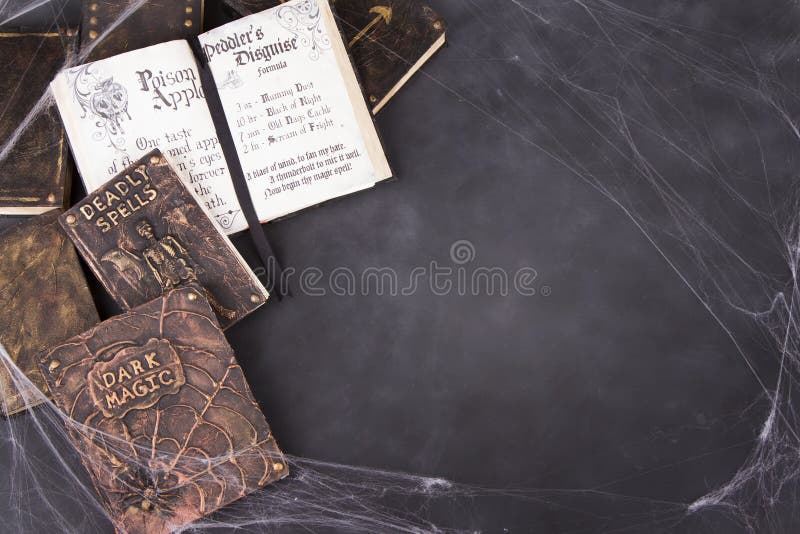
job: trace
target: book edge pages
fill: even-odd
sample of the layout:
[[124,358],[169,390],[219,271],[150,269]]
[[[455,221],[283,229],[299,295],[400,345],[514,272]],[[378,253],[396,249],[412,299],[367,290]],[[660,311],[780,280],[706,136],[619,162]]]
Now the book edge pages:
[[326,29],[330,35],[335,35],[339,37],[332,40],[332,50],[344,82],[355,118],[375,173],[373,184],[392,177],[392,172],[376,127],[373,116],[369,109],[355,66],[347,49],[340,29],[328,0],[316,0],[320,5]]
[[396,94],[422,67],[426,63],[432,58],[432,56],[444,46],[446,42],[446,33],[443,33],[431,46],[410,68],[380,101],[373,107],[372,112],[375,116]]
[[30,206],[0,206],[0,215],[17,216],[34,216],[43,214],[53,209],[60,207],[55,205],[47,206],[32,205]]

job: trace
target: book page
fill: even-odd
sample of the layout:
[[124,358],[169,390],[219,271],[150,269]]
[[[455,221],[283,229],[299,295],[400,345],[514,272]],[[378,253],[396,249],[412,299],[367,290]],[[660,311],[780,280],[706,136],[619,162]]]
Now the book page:
[[238,204],[228,170],[206,102],[195,59],[186,41],[171,41],[62,71],[51,84],[82,179],[89,193],[97,189],[144,154],[156,148],[160,149],[185,184],[198,198],[200,203],[225,232],[229,234],[248,228]]
[[329,4],[324,0],[292,0],[274,8],[238,20],[201,35],[199,39],[211,69],[257,213],[261,221],[268,221],[329,199],[363,189],[392,176]]

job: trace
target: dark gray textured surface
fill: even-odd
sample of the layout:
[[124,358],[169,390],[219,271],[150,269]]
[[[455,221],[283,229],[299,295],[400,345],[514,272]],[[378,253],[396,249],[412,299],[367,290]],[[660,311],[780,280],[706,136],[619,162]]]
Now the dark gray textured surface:
[[[798,5],[778,0],[756,3],[713,1],[629,2],[484,1],[440,0],[432,2],[449,23],[449,46],[401,91],[377,119],[398,180],[267,227],[284,264],[299,272],[312,266],[324,273],[325,296],[309,296],[294,277],[293,297],[271,304],[230,330],[230,340],[284,451],[297,456],[441,477],[476,487],[523,490],[524,498],[505,493],[461,499],[449,509],[414,510],[445,527],[485,531],[570,532],[739,531],[743,515],[754,519],[757,531],[791,532],[797,526],[792,504],[722,512],[713,508],[684,516],[683,508],[731,479],[750,452],[768,410],[758,378],[773,388],[777,369],[774,351],[754,323],[730,305],[767,310],[775,288],[789,279],[781,233],[793,219],[791,188],[796,173],[797,141],[791,122],[796,115]],[[537,295],[436,295],[426,286],[410,295],[335,295],[325,281],[335,269],[392,268],[404,283],[415,267],[452,266],[451,244],[468,239],[477,254],[465,267],[535,268]],[[236,238],[237,245],[252,258],[246,238]]]

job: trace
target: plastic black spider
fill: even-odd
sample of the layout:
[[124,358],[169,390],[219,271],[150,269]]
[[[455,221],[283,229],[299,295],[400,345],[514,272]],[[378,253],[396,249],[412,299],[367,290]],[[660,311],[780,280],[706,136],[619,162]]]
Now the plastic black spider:
[[179,494],[174,490],[175,486],[174,476],[162,471],[154,471],[141,466],[136,466],[120,477],[120,481],[127,490],[127,494],[122,500],[123,507],[127,508],[133,506],[147,512],[155,512],[161,515],[172,515],[174,502],[179,498]]

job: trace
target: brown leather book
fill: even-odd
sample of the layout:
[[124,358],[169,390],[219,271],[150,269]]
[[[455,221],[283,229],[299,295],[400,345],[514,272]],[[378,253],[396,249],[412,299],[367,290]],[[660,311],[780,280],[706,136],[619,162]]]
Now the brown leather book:
[[72,55],[76,39],[72,31],[60,33],[26,33],[0,32],[0,56],[3,60],[3,74],[0,78],[0,99],[3,111],[0,115],[0,214],[23,215],[39,214],[57,207],[64,207],[68,192],[69,169],[67,140],[55,107],[47,102],[48,84]]
[[[332,2],[373,113],[379,112],[397,92],[445,42],[446,23],[431,7],[417,0],[333,0]],[[282,4],[284,0],[223,0],[238,15],[243,16]]]
[[200,287],[187,287],[170,291],[161,297],[120,316],[108,320],[42,355],[39,365],[50,386],[56,404],[69,418],[68,431],[118,532],[158,534],[175,530],[287,475],[289,470],[265,419]]
[[100,322],[73,245],[63,232],[58,222],[59,210],[54,210],[18,224],[0,235],[0,248],[3,260],[0,264],[0,341],[11,359],[30,382],[24,379],[17,370],[6,366],[7,362],[0,365],[0,389],[4,394],[2,401],[2,413],[8,416],[40,403],[44,398],[35,390],[48,391],[37,366],[36,354],[84,331]]
[[154,150],[135,162],[61,216],[61,224],[97,277],[115,300],[125,309],[130,309],[156,298],[164,291],[190,284],[200,284],[224,329],[263,305],[269,294],[227,238],[211,220],[159,151]]
[[81,43],[82,51],[91,47],[87,61],[92,61],[171,40],[184,39],[195,36],[201,32],[204,12],[204,0],[147,0],[143,2],[112,0],[84,0],[82,8]]

